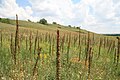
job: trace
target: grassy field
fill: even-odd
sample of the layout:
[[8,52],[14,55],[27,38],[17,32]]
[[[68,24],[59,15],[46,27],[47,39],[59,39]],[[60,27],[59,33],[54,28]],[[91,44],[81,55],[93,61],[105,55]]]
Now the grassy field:
[[[60,25],[54,24],[43,25],[38,23],[29,22],[23,21],[19,21],[19,29],[17,37],[17,43],[15,38],[16,34],[16,24],[15,20],[11,20],[9,24],[4,23],[0,23],[0,80],[55,80],[57,76],[56,75],[56,66],[59,67],[59,74],[60,80],[112,80],[120,80],[120,63],[118,62],[119,58],[119,48],[118,41],[116,37],[106,36],[101,35],[86,31],[87,30],[81,30]],[[58,51],[57,47],[59,47],[60,56],[59,54],[60,59],[58,59],[60,62],[60,66],[57,66],[57,62],[56,59],[58,56],[57,51]],[[59,37],[59,41],[57,41],[57,31],[58,29],[60,33]],[[16,55],[15,52],[15,47],[16,49]],[[59,43],[59,46],[56,44]],[[60,27],[62,28],[57,28]]]

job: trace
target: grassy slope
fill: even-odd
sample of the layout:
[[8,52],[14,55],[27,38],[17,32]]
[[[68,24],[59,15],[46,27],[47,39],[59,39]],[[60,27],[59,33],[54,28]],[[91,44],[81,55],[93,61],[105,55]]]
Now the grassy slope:
[[[70,50],[70,64],[68,69],[68,65],[65,60],[66,59],[67,47],[67,34],[65,38],[66,42],[64,46],[64,55],[62,52],[62,58],[64,58],[60,60],[63,60],[62,65],[61,73],[62,77],[62,80],[78,80],[80,79],[79,77],[81,76],[81,80],[86,80],[87,69],[84,65],[85,51],[85,45],[86,47],[84,40],[85,42],[84,36],[80,36],[82,37],[81,41],[82,43],[81,50],[81,60],[80,64],[77,60],[75,62],[73,58],[78,59],[79,48],[78,47],[78,40],[74,46],[73,40],[74,42],[74,36],[78,38],[78,34],[77,33],[78,29],[71,28],[64,26],[50,24],[48,25],[44,25],[36,23],[29,22],[23,21],[19,21],[20,31],[21,34],[25,34],[24,33],[29,35],[29,31],[33,31],[35,34],[37,30],[44,33],[49,32],[55,33],[59,26],[61,27],[60,31],[64,33],[73,33],[72,35],[71,45]],[[1,70],[0,75],[4,76],[9,79],[9,76],[15,77],[21,78],[21,77],[20,73],[24,72],[25,72],[24,76],[26,77],[26,80],[30,80],[31,78],[32,73],[32,69],[34,65],[35,62],[34,57],[30,57],[35,55],[32,54],[28,55],[29,54],[29,50],[27,49],[26,51],[26,42],[24,36],[21,42],[21,50],[20,54],[16,55],[21,58],[20,59],[21,63],[19,64],[22,66],[17,65],[17,67],[13,65],[12,61],[12,57],[10,53],[10,39],[7,39],[11,37],[10,36],[6,37],[5,34],[9,34],[11,33],[15,34],[15,21],[13,20],[11,20],[10,24],[0,23],[0,31],[1,29],[4,33],[3,38],[3,46],[4,47],[0,48],[0,63],[1,61],[0,67],[1,65],[0,72]],[[116,70],[116,75],[115,72],[113,62],[113,56],[114,50],[112,49],[108,54],[107,52],[109,48],[106,45],[105,49],[102,43],[101,54],[101,55],[99,59],[97,59],[97,57],[99,50],[99,42],[100,36],[95,36],[95,42],[93,46],[93,54],[94,54],[92,62],[91,71],[91,78],[93,78],[93,80],[119,80],[120,69]],[[52,57],[48,56],[48,60],[47,58],[43,65],[42,63],[41,65],[42,59],[39,65],[40,68],[38,69],[39,75],[38,79],[41,80],[45,80],[49,78],[49,80],[54,80],[55,78],[55,55],[56,51],[55,50],[55,45],[53,46],[56,42],[52,42],[53,51],[52,54],[53,54]],[[42,54],[48,54],[50,45],[49,41],[45,41],[44,39],[45,35],[44,35],[40,37],[44,38],[42,40],[42,42],[40,39],[40,46],[42,46],[43,50]],[[23,69],[23,71],[22,72],[20,71],[17,72],[17,68]],[[34,49],[34,39],[36,38],[32,38],[33,44],[32,49]],[[87,33],[87,31],[83,30],[81,30],[82,32]],[[52,40],[55,36],[55,35],[53,36],[52,34]],[[18,74],[17,76],[14,76],[14,74]],[[26,63],[22,64],[22,61]],[[77,35],[73,35],[74,33],[77,34]],[[92,39],[92,34],[91,37]],[[64,62],[64,66],[63,64]],[[16,73],[15,72],[16,69]],[[42,75],[41,73],[42,71]],[[67,74],[67,78],[66,76]]]
[[[63,34],[69,33],[67,34],[72,33],[74,35],[78,35],[79,29],[73,28],[74,27],[69,28],[71,27],[55,24],[51,24],[45,25],[33,22],[31,22],[19,20],[19,22],[20,32],[18,33],[25,35],[23,34],[27,35],[31,34],[30,33],[31,30],[33,34],[36,34],[38,30],[41,34],[42,32],[44,34],[49,33],[56,34],[56,30],[59,29],[61,33],[60,32],[61,36]],[[0,30],[5,33],[7,34],[11,34],[11,33],[15,34],[16,25],[16,21],[14,20],[10,20],[10,24],[2,23],[0,21]],[[86,30],[81,29],[82,36],[83,35],[87,35],[88,31]],[[94,38],[99,38],[103,36],[103,35],[98,34],[94,33],[95,35],[94,36],[97,36]],[[91,37],[93,37],[93,36],[93,32],[89,32],[91,33]],[[110,37],[115,39],[115,37],[107,36],[105,37]],[[57,28],[60,27],[62,28]]]
[[[67,26],[60,25],[56,24],[51,24],[45,25],[33,22],[31,22],[19,20],[19,22],[20,32],[18,33],[22,34],[29,35],[29,34],[31,30],[33,34],[36,34],[37,30],[38,31],[41,33],[45,33],[43,34],[49,33],[56,34],[56,30],[59,29],[61,33],[60,34],[72,33],[74,35],[78,35],[79,29],[78,29],[71,27],[71,28]],[[10,34],[13,33],[14,35],[16,26],[16,21],[14,20],[10,20],[10,24],[2,23],[0,21],[0,30],[6,33],[6,34]],[[82,36],[83,35],[87,35],[88,31],[86,30],[81,29]],[[102,36],[102,35],[94,33],[97,39],[98,38]],[[92,33],[94,32],[89,32],[91,33],[91,37],[94,35]],[[57,28],[60,27],[62,28]],[[109,37],[111,37],[110,35]]]
[[[36,30],[36,29],[42,32],[47,32],[45,31],[50,32],[54,32],[59,28],[57,27],[62,27],[58,29],[62,32],[66,32],[64,33],[68,32],[67,33],[69,32],[74,33],[78,32],[78,29],[74,28],[71,28],[67,26],[65,26],[54,24],[43,25],[38,23],[23,21],[22,21],[20,19],[19,24],[20,28],[25,29],[29,29]],[[4,30],[8,29],[10,30],[14,29],[15,28],[15,24],[16,24],[15,20],[10,20],[10,24],[2,23],[0,21],[0,29],[6,29]],[[87,31],[85,30],[81,30],[82,33],[87,33]],[[12,26],[12,29],[11,28]]]

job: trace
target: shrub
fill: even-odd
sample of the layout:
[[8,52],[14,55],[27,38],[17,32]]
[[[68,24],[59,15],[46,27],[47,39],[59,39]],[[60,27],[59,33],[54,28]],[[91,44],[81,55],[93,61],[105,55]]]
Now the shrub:
[[0,18],[0,22],[9,24],[10,23],[10,19],[6,18]]
[[29,18],[28,21],[28,22],[32,22]]
[[80,27],[75,27],[78,29],[80,29]]

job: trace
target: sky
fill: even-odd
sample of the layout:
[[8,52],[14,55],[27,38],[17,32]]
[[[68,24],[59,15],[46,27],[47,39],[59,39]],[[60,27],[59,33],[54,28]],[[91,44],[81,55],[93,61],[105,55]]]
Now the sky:
[[26,20],[30,19],[30,20],[35,22],[41,20],[39,19],[45,18],[49,23],[56,22],[59,24],[65,25],[80,26],[81,26],[82,29],[84,29],[97,33],[107,34],[111,34],[115,33],[116,34],[120,34],[120,0],[0,0],[0,17],[5,18],[15,19],[15,15],[18,14],[20,20]]

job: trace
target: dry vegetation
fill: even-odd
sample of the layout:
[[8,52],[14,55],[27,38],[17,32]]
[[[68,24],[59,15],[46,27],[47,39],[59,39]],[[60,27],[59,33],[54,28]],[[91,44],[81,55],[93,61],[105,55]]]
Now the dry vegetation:
[[70,28],[66,28],[64,27],[58,28],[58,25],[48,25],[47,27],[43,25],[35,23],[30,22],[26,22],[20,21],[20,24],[16,19],[16,28],[15,25],[15,20],[11,21],[13,25],[6,24],[2,23],[0,23],[0,72],[0,79],[5,80],[58,80],[87,80],[85,79],[92,80],[119,80],[120,78],[120,65],[119,61],[120,47],[120,40],[118,36],[117,40],[115,37],[109,37],[88,32],[81,30]]

